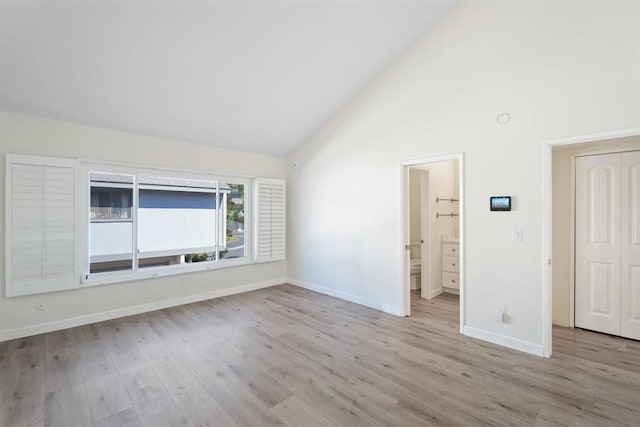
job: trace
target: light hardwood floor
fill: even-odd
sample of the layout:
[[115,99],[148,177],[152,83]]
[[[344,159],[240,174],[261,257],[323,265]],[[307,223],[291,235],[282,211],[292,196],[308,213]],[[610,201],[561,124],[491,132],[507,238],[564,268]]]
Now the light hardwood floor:
[[554,355],[549,361],[458,335],[458,297],[443,295],[431,301],[412,298],[412,318],[401,318],[289,285],[277,287],[36,336],[0,344],[0,426],[258,426],[279,425],[302,426],[344,426],[513,425],[520,426],[576,425],[581,426],[640,425],[640,343],[590,332],[558,328],[554,330]]

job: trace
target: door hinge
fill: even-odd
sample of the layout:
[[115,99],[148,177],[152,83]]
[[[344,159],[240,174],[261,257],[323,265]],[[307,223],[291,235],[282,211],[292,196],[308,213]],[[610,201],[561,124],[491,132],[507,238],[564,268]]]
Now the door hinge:
[[409,244],[405,244],[405,250],[410,250],[410,245]]

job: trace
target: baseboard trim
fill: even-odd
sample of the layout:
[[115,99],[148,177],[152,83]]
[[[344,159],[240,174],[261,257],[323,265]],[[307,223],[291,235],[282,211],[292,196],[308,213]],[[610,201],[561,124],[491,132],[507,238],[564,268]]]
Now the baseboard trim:
[[438,296],[444,292],[444,291],[443,287],[440,287],[436,289],[431,291],[432,292],[428,292],[426,300],[430,300]]
[[544,357],[544,350],[542,345],[537,344],[515,338],[502,335],[468,326],[464,326],[464,330],[463,335],[475,338],[495,344],[534,355]]
[[247,292],[287,283],[286,277],[267,281],[254,283],[202,293],[190,295],[169,300],[158,301],[150,303],[85,315],[57,321],[38,324],[4,331],[0,331],[0,342],[54,331],[132,315],[173,307],[225,296]]
[[386,304],[376,301],[371,300],[352,294],[321,286],[308,282],[296,279],[289,279],[287,282],[296,286],[338,298],[365,306],[398,316],[403,317],[404,313],[402,307]]

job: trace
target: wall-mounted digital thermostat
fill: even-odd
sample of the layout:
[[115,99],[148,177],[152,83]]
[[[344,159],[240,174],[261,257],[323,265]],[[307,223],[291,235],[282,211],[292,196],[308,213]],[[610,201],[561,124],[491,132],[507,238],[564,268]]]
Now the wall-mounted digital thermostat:
[[491,196],[490,199],[490,211],[511,211],[511,196]]

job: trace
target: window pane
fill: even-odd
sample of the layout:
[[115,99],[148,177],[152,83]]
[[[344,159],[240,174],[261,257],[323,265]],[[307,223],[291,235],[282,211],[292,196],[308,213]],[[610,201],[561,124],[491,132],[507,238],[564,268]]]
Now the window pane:
[[90,173],[90,273],[123,270],[131,270],[133,258],[133,223],[131,214],[133,195],[133,176],[129,175],[98,173]]
[[93,187],[91,193],[91,220],[131,220],[131,205],[132,189],[115,188]]
[[216,182],[210,182],[152,177],[154,178],[140,178],[139,191],[138,224],[138,255],[140,268],[215,260]]
[[241,184],[226,183],[220,185],[220,191],[221,216],[221,228],[224,232],[224,241],[220,241],[220,259],[241,258],[245,256],[245,185]]

